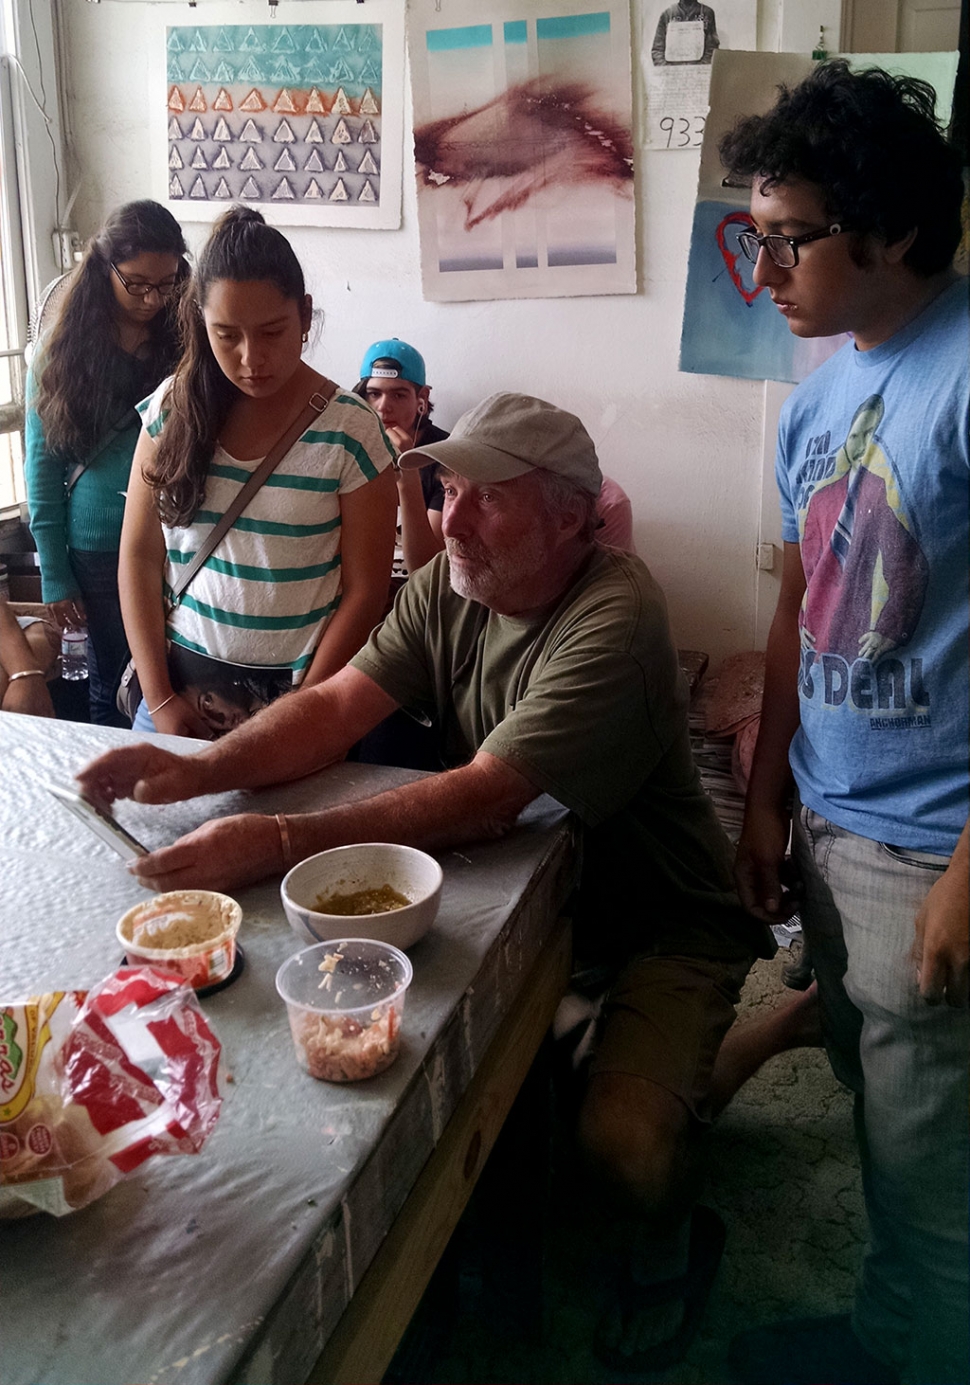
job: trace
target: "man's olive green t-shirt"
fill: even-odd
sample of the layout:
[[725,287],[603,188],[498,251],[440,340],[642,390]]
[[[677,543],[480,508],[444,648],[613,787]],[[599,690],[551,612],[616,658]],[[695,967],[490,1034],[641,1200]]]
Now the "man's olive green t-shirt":
[[351,662],[405,708],[427,714],[437,726],[444,765],[465,763],[480,749],[500,759],[576,814],[585,828],[580,944],[583,950],[615,961],[656,950],[725,957],[765,950],[764,930],[741,909],[732,886],[730,846],[703,790],[690,751],[687,721],[687,687],[671,640],[663,594],[643,563],[631,555],[597,546],[557,602],[523,616],[503,616],[452,591],[445,553],[414,574],[401,590],[390,615]]

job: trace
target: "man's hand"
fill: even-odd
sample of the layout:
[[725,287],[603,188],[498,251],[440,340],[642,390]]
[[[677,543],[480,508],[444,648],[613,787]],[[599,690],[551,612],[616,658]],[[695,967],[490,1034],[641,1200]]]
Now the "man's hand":
[[784,921],[797,907],[794,892],[782,888],[794,884],[791,861],[786,859],[790,822],[787,813],[753,812],[749,810],[738,846],[735,864],[735,880],[741,903],[751,914],[770,924]]
[[948,1005],[958,1008],[967,1007],[970,976],[968,968],[968,914],[970,910],[970,892],[965,865],[957,852],[948,868],[929,891],[916,918],[913,953],[920,995],[929,1004],[938,1004],[945,1000]]
[[128,869],[145,886],[158,892],[183,889],[231,890],[257,881],[274,872],[281,873],[283,869],[282,845],[276,818],[254,814],[241,814],[207,822],[170,845],[131,862]]
[[169,803],[195,797],[207,792],[204,768],[197,756],[176,755],[152,744],[144,743],[109,751],[91,762],[76,777],[82,794],[100,806],[109,807],[115,800],[129,798],[142,803]]
[[416,445],[416,440],[419,424],[419,419],[411,429],[406,429],[398,425],[384,425],[385,432],[399,454],[411,449]]

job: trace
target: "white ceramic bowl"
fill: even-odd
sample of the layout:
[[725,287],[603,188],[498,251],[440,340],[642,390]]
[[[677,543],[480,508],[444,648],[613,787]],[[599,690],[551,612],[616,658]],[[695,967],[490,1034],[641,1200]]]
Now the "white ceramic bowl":
[[[388,843],[363,843],[331,849],[301,861],[288,872],[281,883],[281,896],[286,915],[296,935],[310,944],[353,934],[404,948],[412,946],[428,931],[438,911],[443,876],[439,863],[426,853],[410,846]],[[350,894],[387,885],[412,901],[406,906],[385,912],[361,915],[327,914],[315,908],[319,895]]]

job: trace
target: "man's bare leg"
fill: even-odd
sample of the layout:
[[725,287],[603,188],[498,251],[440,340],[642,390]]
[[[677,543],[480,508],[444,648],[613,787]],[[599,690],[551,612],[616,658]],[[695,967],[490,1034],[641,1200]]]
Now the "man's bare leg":
[[[599,1327],[598,1342],[636,1368],[636,1356],[672,1339],[681,1328],[685,1311],[684,1299],[676,1294],[660,1302],[650,1288],[681,1279],[688,1272],[692,1209],[700,1188],[703,1171],[701,1128],[680,1099],[655,1083],[635,1075],[605,1072],[592,1076],[580,1116],[579,1139],[587,1159],[620,1212],[636,1226],[630,1250],[629,1270],[634,1291],[611,1305]],[[642,1289],[643,1304],[639,1303],[636,1289]]]
[[819,1047],[822,1042],[816,982],[805,991],[798,993],[787,1003],[780,1005],[764,1017],[734,1024],[722,1042],[715,1065],[711,1087],[712,1110],[715,1115],[723,1110],[739,1089],[768,1059],[798,1047]]

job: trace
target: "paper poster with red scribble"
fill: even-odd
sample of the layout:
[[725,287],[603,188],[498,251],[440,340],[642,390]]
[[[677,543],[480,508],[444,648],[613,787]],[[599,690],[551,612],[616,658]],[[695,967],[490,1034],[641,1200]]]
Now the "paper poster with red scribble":
[[522,0],[516,7],[462,0],[438,12],[433,0],[415,0],[409,11],[409,38],[414,106],[414,142],[424,295],[438,301],[636,293],[634,185],[630,31],[627,5],[581,0],[557,0],[541,9]]
[[[703,136],[696,203],[690,235],[690,247],[679,365],[682,371],[791,382],[800,381],[850,339],[846,336],[802,339],[794,336],[768,294],[754,282],[754,266],[741,252],[737,233],[752,225],[748,212],[750,191],[727,180],[717,150],[721,138],[741,116],[768,112],[775,103],[780,85],[796,86],[815,66],[810,54],[728,51],[715,50],[711,67],[710,108]],[[853,68],[886,67],[929,80],[937,92],[937,113],[944,125],[949,117],[957,54],[852,55],[848,57]]]

